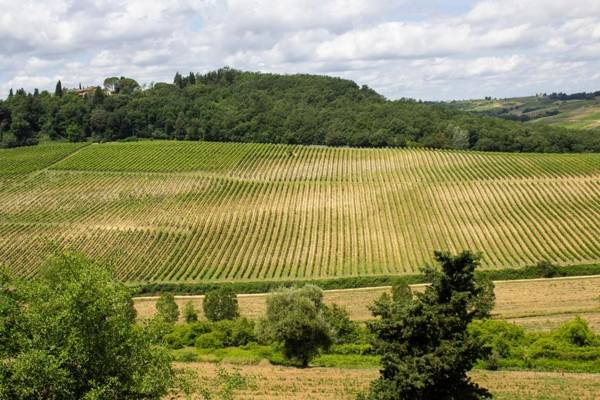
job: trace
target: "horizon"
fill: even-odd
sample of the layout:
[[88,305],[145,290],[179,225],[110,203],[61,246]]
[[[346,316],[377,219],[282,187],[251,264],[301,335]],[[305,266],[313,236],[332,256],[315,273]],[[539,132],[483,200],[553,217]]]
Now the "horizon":
[[106,76],[129,76],[144,84],[155,82],[171,82],[175,72],[206,72],[227,65],[238,70],[290,74],[301,73],[334,76],[365,84],[392,100],[404,97],[427,101],[439,101],[522,97],[547,92],[590,92],[600,87],[600,3],[590,0],[535,0],[524,4],[516,0],[462,0],[450,3],[428,0],[419,3],[354,0],[308,1],[301,4],[294,1],[279,2],[230,0],[174,0],[167,2],[134,0],[97,2],[64,0],[45,4],[27,0],[17,3],[0,0],[5,16],[0,21],[0,98],[6,98],[10,89],[52,90],[59,79],[66,87],[95,86]]

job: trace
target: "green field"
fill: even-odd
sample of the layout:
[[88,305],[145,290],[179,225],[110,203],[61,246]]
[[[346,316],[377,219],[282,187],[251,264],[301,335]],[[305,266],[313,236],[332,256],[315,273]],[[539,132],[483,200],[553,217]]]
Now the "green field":
[[484,251],[483,268],[520,267],[545,259],[564,265],[600,262],[600,154],[539,154],[487,153],[414,149],[357,149],[255,144],[157,141],[98,144],[82,146],[60,144],[0,151],[0,263],[25,276],[32,275],[54,245],[69,246],[115,263],[117,277],[132,282],[165,282],[316,278],[365,275],[414,273],[424,263],[431,262],[434,249],[460,250],[465,248]]
[[507,119],[514,119],[526,122],[533,122],[575,129],[591,129],[600,128],[600,97],[589,99],[558,100],[545,96],[530,96],[523,97],[500,99],[484,99],[453,101],[444,104],[453,108],[471,112],[475,114],[495,116]]

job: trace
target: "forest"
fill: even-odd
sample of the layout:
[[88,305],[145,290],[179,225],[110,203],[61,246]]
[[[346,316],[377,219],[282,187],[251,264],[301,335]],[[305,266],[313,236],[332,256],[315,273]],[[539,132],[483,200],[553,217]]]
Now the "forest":
[[372,89],[341,78],[312,75],[282,75],[239,71],[228,67],[203,74],[175,75],[172,83],[157,83],[142,87],[134,79],[122,77],[107,78],[100,87],[82,90],[63,88],[59,80],[54,93],[36,90],[31,94],[22,89],[11,90],[6,100],[0,100],[0,147],[32,145],[45,140],[78,141],[98,141],[133,140],[137,138],[301,144],[362,147],[418,147],[518,152],[594,152],[600,150],[600,133],[596,130],[574,130],[537,124],[527,124],[471,114],[440,105],[408,99],[389,100]]

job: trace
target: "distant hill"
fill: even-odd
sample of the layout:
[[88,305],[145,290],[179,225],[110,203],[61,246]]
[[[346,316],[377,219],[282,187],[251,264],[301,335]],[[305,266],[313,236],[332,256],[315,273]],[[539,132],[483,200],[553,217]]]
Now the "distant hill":
[[359,86],[355,82],[334,77],[310,75],[283,75],[246,72],[225,68],[206,74],[175,75],[173,83],[158,83],[142,89],[134,79],[122,77],[106,78],[103,88],[80,91],[69,90],[58,83],[54,94],[43,92],[26,93],[21,88],[0,104],[0,143],[9,146],[32,144],[44,139],[78,141],[108,141],[138,138],[275,143],[362,147],[418,147],[520,152],[579,152],[600,151],[600,134],[596,131],[580,131],[535,124],[529,124],[475,115],[454,107],[406,100],[390,101],[366,86]]
[[576,129],[595,129],[600,128],[600,91],[595,92],[569,94],[561,93],[556,93],[533,96],[501,99],[491,99],[493,98],[449,102],[444,104],[458,110],[470,112],[479,115],[497,117],[509,120],[525,122],[537,122],[553,126]]

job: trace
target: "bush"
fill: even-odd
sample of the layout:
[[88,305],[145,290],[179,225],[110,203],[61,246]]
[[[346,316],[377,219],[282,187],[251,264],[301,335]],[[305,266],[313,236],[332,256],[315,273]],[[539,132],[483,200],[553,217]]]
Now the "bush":
[[196,347],[205,349],[212,348],[222,348],[226,347],[225,343],[227,339],[226,337],[226,333],[222,331],[211,331],[213,332],[206,333],[198,336],[195,343]]
[[204,313],[207,319],[211,321],[232,320],[239,316],[239,309],[236,294],[228,287],[223,286],[209,292],[205,297],[203,304]]
[[559,267],[545,260],[539,262],[536,266],[540,276],[546,278],[551,278],[555,277],[564,276],[565,274],[560,271]]
[[323,316],[330,328],[332,341],[336,344],[355,342],[358,338],[358,324],[350,319],[348,311],[343,307],[336,304],[330,305],[323,305]]
[[565,342],[579,347],[583,346],[598,345],[598,339],[585,320],[579,317],[575,317],[574,319],[562,325],[554,332],[553,336]]
[[197,322],[198,320],[198,314],[194,307],[193,303],[190,301],[185,304],[183,315],[184,313],[184,318],[185,322],[189,324],[190,323]]
[[179,316],[179,311],[178,306],[175,301],[173,294],[169,293],[163,293],[159,298],[156,303],[157,315],[163,318],[166,322],[175,323]]

